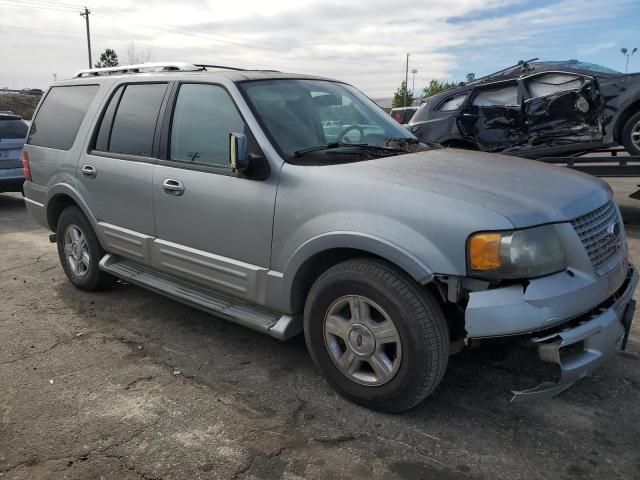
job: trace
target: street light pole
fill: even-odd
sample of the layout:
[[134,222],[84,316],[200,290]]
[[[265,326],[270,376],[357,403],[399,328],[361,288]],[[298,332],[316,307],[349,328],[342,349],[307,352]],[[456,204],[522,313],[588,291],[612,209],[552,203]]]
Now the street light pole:
[[403,106],[407,108],[408,98],[408,77],[409,57],[410,53],[407,53],[406,58],[405,82],[405,92]]
[[638,49],[639,48],[633,48],[633,49],[629,54],[627,49],[625,48],[621,48],[621,53],[626,57],[625,74],[627,74],[628,70],[629,60],[632,55],[635,54]]
[[412,95],[415,95],[415,75],[419,72],[415,68],[411,70],[412,76],[413,74],[412,85]]

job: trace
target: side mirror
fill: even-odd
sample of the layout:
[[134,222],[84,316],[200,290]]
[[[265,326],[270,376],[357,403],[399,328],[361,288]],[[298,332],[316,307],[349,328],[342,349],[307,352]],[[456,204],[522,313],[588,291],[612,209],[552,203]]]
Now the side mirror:
[[229,149],[230,163],[231,167],[234,172],[244,172],[250,167],[250,160],[247,151],[247,140],[246,135],[239,133],[232,133],[229,134]]

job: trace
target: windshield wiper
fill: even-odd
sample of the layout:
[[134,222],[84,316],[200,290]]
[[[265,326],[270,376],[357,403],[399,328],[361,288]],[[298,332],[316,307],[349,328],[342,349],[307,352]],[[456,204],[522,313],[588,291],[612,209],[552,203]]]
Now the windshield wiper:
[[403,152],[404,150],[400,148],[367,144],[338,142],[334,142],[323,145],[320,145],[299,150],[294,152],[294,157],[299,157],[304,155],[310,153],[323,150],[329,150],[337,148],[348,147],[352,147],[373,150],[378,150]]

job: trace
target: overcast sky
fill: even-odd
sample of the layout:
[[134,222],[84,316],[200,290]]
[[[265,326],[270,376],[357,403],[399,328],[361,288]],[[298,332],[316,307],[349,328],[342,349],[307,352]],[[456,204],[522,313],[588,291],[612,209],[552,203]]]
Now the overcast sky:
[[[188,61],[196,63],[214,63],[324,75],[350,82],[374,97],[389,97],[404,78],[405,54],[410,53],[410,69],[418,69],[415,79],[416,91],[432,78],[462,80],[466,73],[487,74],[526,58],[539,57],[547,60],[577,58],[624,71],[624,59],[619,47],[640,47],[638,20],[640,16],[640,0],[358,0],[244,0],[240,1],[188,0],[175,1],[153,0],[89,0],[93,63],[105,48],[114,48],[124,64],[127,58],[127,45],[133,40],[140,49],[149,50],[154,61]],[[61,79],[88,65],[84,19],[78,15],[84,5],[66,2],[31,0],[0,0],[0,86],[44,88],[52,81],[54,72]],[[630,70],[640,70],[640,57],[632,57]]]

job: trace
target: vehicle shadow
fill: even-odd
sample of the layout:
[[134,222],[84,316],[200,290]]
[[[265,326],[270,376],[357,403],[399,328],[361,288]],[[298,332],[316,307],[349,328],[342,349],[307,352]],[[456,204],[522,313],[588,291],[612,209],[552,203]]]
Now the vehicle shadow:
[[26,215],[26,207],[24,199],[20,193],[0,193],[0,235],[4,234],[22,232],[35,230],[41,228],[29,215]]

